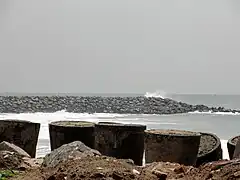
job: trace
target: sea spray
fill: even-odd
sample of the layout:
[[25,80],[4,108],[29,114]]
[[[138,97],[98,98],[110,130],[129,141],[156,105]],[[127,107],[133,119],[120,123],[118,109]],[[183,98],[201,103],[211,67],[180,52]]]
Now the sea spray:
[[146,92],[144,96],[147,97],[152,97],[159,98],[163,98],[161,99],[167,98],[167,93],[163,91],[159,90],[158,90],[154,92]]

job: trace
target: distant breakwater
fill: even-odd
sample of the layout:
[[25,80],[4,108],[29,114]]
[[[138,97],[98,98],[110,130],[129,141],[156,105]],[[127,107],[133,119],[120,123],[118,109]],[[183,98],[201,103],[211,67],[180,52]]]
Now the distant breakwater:
[[108,113],[131,114],[170,114],[185,113],[197,111],[202,112],[206,112],[210,111],[215,112],[234,112],[232,113],[240,112],[239,110],[226,109],[222,107],[208,107],[204,105],[191,105],[186,103],[180,102],[171,99],[153,98],[155,97],[148,98],[143,96],[135,97],[94,97],[88,96],[84,97],[80,96],[0,96],[0,113],[10,113],[43,112],[54,112],[62,110],[66,110],[67,112],[82,113]]

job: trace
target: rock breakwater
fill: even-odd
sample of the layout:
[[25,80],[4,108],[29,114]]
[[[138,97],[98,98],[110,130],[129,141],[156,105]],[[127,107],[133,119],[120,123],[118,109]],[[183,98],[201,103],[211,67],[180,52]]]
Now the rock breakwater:
[[66,110],[67,112],[82,113],[108,113],[131,114],[170,114],[185,113],[197,111],[202,112],[206,112],[210,111],[215,112],[228,112],[239,113],[240,111],[236,110],[226,109],[222,107],[208,107],[204,105],[191,105],[186,103],[175,101],[171,99],[166,99],[150,97],[150,98],[145,97],[141,96],[137,97],[111,97],[89,96],[84,97],[82,96],[0,96],[0,113],[15,113],[38,112],[54,112],[62,110]]

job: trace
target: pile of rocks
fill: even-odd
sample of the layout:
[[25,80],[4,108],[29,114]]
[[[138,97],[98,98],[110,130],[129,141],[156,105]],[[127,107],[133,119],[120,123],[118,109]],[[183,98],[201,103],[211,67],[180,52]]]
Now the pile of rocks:
[[4,141],[0,143],[0,170],[20,170],[20,171],[36,167],[40,167],[41,163],[42,163],[42,159],[39,159],[31,158],[29,154],[19,147],[13,144]]
[[[185,166],[177,163],[163,162],[154,162],[143,167],[134,165],[133,161],[128,159],[118,159],[111,157],[101,155],[99,152],[88,147],[78,141],[77,141],[64,145],[53,151],[44,158],[42,164],[40,163],[34,166],[28,165],[27,169],[22,168],[12,172],[16,172],[11,179],[24,180],[42,180],[49,179],[61,180],[65,179],[74,180],[80,179],[84,180],[90,179],[129,180],[133,179],[140,180],[144,179],[149,180],[170,180],[174,179],[179,180],[192,179],[196,180],[219,179],[225,180],[230,179],[240,179],[240,159],[235,159],[230,161],[224,160],[208,163],[197,168],[192,166]],[[18,159],[21,163],[17,163],[17,161],[11,161],[12,165],[10,168],[15,166],[15,168],[20,166],[24,160],[29,158],[27,155],[16,147],[12,148],[13,145],[6,143],[8,152],[18,154],[18,157],[23,157]],[[9,159],[9,156],[4,156],[5,159]]]
[[204,105],[192,105],[180,102],[175,101],[171,99],[153,98],[155,97],[147,98],[142,96],[134,97],[107,97],[85,96],[87,97],[79,96],[0,96],[0,113],[13,113],[36,112],[54,112],[62,110],[65,110],[69,112],[82,113],[108,113],[131,114],[171,114],[192,112],[196,111],[205,112],[209,111],[218,112],[218,111],[225,112],[240,112],[240,111],[227,109],[220,107],[218,108],[208,107]]

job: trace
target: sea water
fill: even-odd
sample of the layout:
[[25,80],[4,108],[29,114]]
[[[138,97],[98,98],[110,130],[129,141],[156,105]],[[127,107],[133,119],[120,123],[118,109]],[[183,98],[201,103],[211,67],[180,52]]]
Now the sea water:
[[61,120],[67,120],[76,121],[80,120],[94,122],[104,121],[111,122],[131,123],[140,124],[146,124],[148,129],[158,129],[156,128],[165,129],[178,129],[198,131],[215,133],[217,135],[221,138],[221,140],[223,151],[223,157],[228,159],[228,154],[226,145],[227,139],[233,136],[233,135],[237,135],[237,131],[233,132],[232,130],[233,128],[229,126],[224,126],[225,123],[223,122],[225,118],[232,122],[231,118],[235,116],[231,115],[219,115],[191,113],[191,114],[165,115],[147,115],[143,114],[141,115],[119,114],[110,114],[98,113],[94,114],[82,113],[70,113],[63,111],[59,111],[54,113],[28,113],[14,114],[8,113],[4,114],[0,114],[0,119],[11,119],[28,120],[32,122],[42,123],[41,124],[38,143],[37,148],[37,157],[41,157],[45,155],[50,152],[50,143],[49,138],[48,123]]
[[[143,124],[147,125],[147,129],[179,129],[196,131],[213,133],[220,137],[223,151],[223,159],[229,159],[227,148],[227,140],[232,137],[240,134],[239,130],[240,124],[240,118],[239,114],[228,113],[220,112],[215,113],[207,112],[203,113],[195,112],[183,114],[166,115],[144,114],[119,114],[97,113],[93,114],[83,113],[70,113],[63,110],[58,112],[50,113],[44,113],[40,112],[36,113],[22,113],[18,114],[10,113],[4,113],[0,114],[0,119],[11,119],[28,120],[32,122],[42,123],[41,124],[38,143],[37,148],[37,157],[41,157],[45,155],[50,152],[50,143],[49,138],[48,123],[61,120],[82,121],[98,122],[100,121],[117,122],[128,123]],[[169,97],[185,102],[193,104],[199,104],[199,102],[206,105],[221,106],[223,105],[228,108],[232,108],[239,109],[238,103],[240,99],[240,96],[233,98],[231,96],[228,98],[224,95],[225,102],[220,96],[216,97],[213,97],[209,95],[196,97],[197,95],[181,95]],[[158,94],[150,93],[146,93],[146,96],[151,97],[155,96],[165,98]],[[210,96],[214,100],[209,101]],[[219,104],[214,103],[217,99]],[[232,98],[232,101],[228,100]]]

